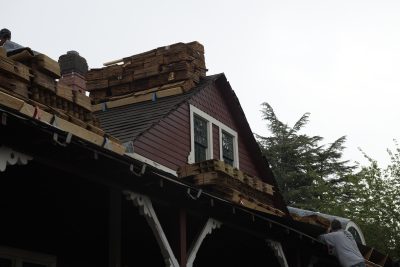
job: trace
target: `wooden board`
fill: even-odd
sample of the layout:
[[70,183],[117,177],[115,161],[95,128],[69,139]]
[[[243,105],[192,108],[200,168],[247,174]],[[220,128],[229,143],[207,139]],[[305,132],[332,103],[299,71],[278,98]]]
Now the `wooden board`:
[[116,99],[118,100],[103,102],[105,103],[97,104],[92,106],[92,110],[93,112],[102,110],[105,104],[108,109],[122,106],[151,100],[154,99],[166,97],[183,93],[183,89],[180,87],[173,87],[175,88],[171,88],[163,90],[152,92],[150,92],[146,94],[140,94],[122,98]]
[[272,214],[280,217],[285,216],[285,213],[282,211],[273,207],[272,204],[267,204],[247,196],[241,192],[237,190],[230,188],[222,186],[213,186],[215,187],[206,188],[219,195],[223,198],[232,202],[248,208],[266,213]]
[[[54,115],[39,108],[31,105],[23,101],[4,94],[0,91],[0,104],[5,105],[14,109],[25,115],[44,122],[49,123],[53,120]],[[66,132],[68,132],[76,136],[99,146],[103,145],[105,137],[98,134],[82,127],[73,122],[57,117],[53,123],[56,127]],[[109,139],[108,143],[106,148],[112,151],[121,155],[125,154],[125,147],[114,139]]]
[[[12,96],[6,93],[2,92],[2,90],[0,90],[0,104],[3,106],[16,110],[20,110],[24,104],[25,102],[22,100]],[[6,89],[0,88],[1,89],[5,90]]]
[[34,57],[33,61],[37,66],[40,69],[48,74],[54,78],[60,78],[61,76],[60,66],[58,62],[43,54],[39,54]]
[[56,91],[56,82],[54,78],[38,70],[32,69],[32,71],[33,77],[32,82],[38,86],[51,91],[54,92]]
[[260,178],[251,176],[235,168],[228,164],[226,164],[222,161],[214,159],[186,165],[178,168],[177,173],[179,178],[194,176],[204,173],[208,173],[213,172],[218,173],[225,174],[242,183],[245,185],[262,192],[272,195],[274,194],[274,190],[273,186],[267,183],[263,182]]
[[74,103],[75,103],[80,106],[89,111],[93,110],[92,109],[91,101],[89,97],[84,94],[77,91],[73,91],[73,99]]
[[59,83],[58,82],[56,89],[56,95],[67,100],[71,102],[73,102],[73,97],[72,88],[68,87],[70,86],[63,85]]
[[14,78],[13,79],[11,75],[0,73],[0,87],[4,88],[17,94],[22,97],[27,98],[29,97],[29,85],[27,82],[23,81]]
[[31,74],[30,73],[30,68],[18,62],[14,61],[11,59],[4,57],[0,57],[0,71],[3,72],[14,75],[15,77],[28,82],[30,81]]

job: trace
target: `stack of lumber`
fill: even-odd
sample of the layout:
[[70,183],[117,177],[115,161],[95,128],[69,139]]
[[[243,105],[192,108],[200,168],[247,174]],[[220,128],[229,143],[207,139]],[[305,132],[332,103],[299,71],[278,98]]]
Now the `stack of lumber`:
[[235,168],[230,165],[218,160],[213,159],[206,161],[190,164],[178,168],[177,173],[179,178],[190,183],[213,192],[230,201],[252,209],[280,216],[285,216],[284,212],[273,207],[273,202],[274,190],[273,186],[264,182],[258,177],[251,176]]
[[316,214],[304,216],[300,216],[300,215],[294,213],[290,213],[290,214],[294,220],[306,223],[311,224],[317,225],[327,229],[329,228],[331,221],[321,216],[316,215]]
[[31,102],[44,109],[50,110],[60,116],[84,127],[90,127],[95,130],[98,125],[97,119],[93,116],[91,102],[89,97],[82,93],[75,91],[69,86],[64,85],[58,82],[60,75],[60,68],[58,62],[43,54],[25,56],[28,55],[21,50],[21,56],[15,55],[8,57],[3,50],[0,54],[0,88],[15,96]]
[[183,92],[189,90],[199,83],[201,77],[206,77],[206,69],[204,55],[204,48],[199,42],[192,42],[190,43],[178,43],[168,46],[160,47],[147,52],[128,57],[116,62],[122,64],[116,64],[98,69],[92,69],[86,74],[87,84],[87,88],[94,103],[109,101],[112,97],[116,97],[151,89],[154,91],[163,90],[162,86],[183,81],[179,86]]
[[37,103],[29,103],[24,99],[11,95],[10,92],[5,92],[0,89],[0,106],[17,112],[21,114],[55,127],[74,136],[78,137],[98,146],[105,148],[121,155],[125,154],[125,147],[116,139],[104,134],[103,131],[97,132],[92,129],[83,128],[76,124],[75,121],[70,121],[53,112],[48,112],[48,110],[42,109],[47,107]]

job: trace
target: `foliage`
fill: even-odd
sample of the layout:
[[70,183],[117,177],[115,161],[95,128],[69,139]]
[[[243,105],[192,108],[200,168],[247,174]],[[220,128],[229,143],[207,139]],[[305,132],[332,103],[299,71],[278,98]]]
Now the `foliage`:
[[391,163],[385,168],[381,169],[376,161],[364,154],[369,161],[369,165],[365,166],[348,181],[342,189],[343,195],[350,190],[352,197],[342,204],[342,210],[344,215],[353,219],[361,228],[365,236],[368,245],[395,258],[400,258],[400,149],[396,143],[396,148],[394,152],[388,149],[388,152],[391,158]]
[[279,121],[269,103],[263,103],[263,118],[267,123],[271,135],[267,137],[256,135],[257,140],[264,155],[267,159],[278,183],[279,188],[288,205],[352,219],[359,225],[363,232],[368,245],[395,258],[400,258],[400,148],[396,142],[394,150],[387,150],[392,162],[385,168],[380,168],[375,160],[363,153],[369,162],[368,166],[363,166],[358,170],[347,161],[342,160],[342,153],[344,149],[345,137],[341,137],[329,145],[321,145],[323,138],[319,136],[309,136],[299,132],[305,127],[309,120],[309,113],[305,113],[292,127]]
[[309,136],[305,134],[301,134],[300,131],[309,121],[309,113],[305,113],[292,127],[281,122],[276,116],[271,106],[267,103],[263,103],[263,119],[267,121],[269,130],[272,134],[268,137],[256,136],[259,144],[264,155],[268,160],[272,170],[277,180],[279,188],[288,204],[301,208],[315,210],[320,210],[331,201],[332,195],[331,189],[353,170],[354,166],[349,166],[347,161],[341,160],[342,154],[344,148],[345,136],[341,137],[328,146],[319,144],[324,139],[319,136]]

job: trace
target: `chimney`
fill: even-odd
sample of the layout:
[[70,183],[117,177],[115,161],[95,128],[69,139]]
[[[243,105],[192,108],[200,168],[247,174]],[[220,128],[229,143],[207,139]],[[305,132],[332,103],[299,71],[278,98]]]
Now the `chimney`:
[[77,51],[69,51],[65,54],[60,56],[58,61],[60,65],[61,71],[61,77],[59,83],[69,86],[75,91],[82,93],[85,93],[86,89],[86,81],[85,76],[88,71],[88,65],[85,58],[81,57]]

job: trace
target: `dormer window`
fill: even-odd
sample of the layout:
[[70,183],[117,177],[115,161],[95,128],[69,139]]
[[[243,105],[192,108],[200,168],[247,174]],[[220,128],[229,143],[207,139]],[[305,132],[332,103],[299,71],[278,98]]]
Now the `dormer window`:
[[[193,163],[216,158],[239,169],[238,144],[237,132],[227,126],[211,116],[190,104],[191,144],[191,151],[188,158],[188,163]],[[219,147],[213,147],[213,140],[218,140]],[[215,151],[219,151],[219,157],[214,157],[213,152]],[[217,131],[213,131],[213,128],[218,129]]]

